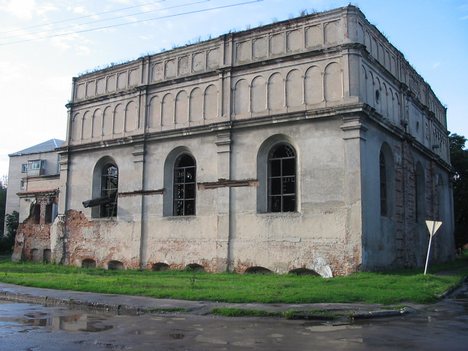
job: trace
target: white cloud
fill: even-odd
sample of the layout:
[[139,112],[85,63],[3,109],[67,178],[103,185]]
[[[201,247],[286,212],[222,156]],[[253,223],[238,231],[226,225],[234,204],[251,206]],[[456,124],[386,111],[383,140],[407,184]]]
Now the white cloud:
[[27,20],[32,18],[34,13],[36,10],[36,5],[35,0],[25,0],[19,1],[12,0],[8,1],[0,3],[0,9],[17,17],[17,18]]
[[66,51],[72,49],[74,50],[74,53],[80,56],[87,56],[91,53],[91,49],[89,45],[91,41],[80,35],[76,33],[71,33],[66,35],[55,37],[50,39],[51,44],[55,47],[61,50]]
[[79,45],[75,47],[76,52],[78,56],[88,56],[90,55],[92,51],[90,47],[85,45]]
[[59,10],[54,4],[50,3],[44,3],[46,4],[41,4],[41,5],[37,7],[37,14],[43,16],[50,12],[58,11]]
[[81,14],[79,15],[87,14],[87,13],[86,9],[82,6],[76,6],[72,8],[71,11],[76,14]]
[[139,35],[138,38],[144,41],[153,40],[154,38],[154,36],[150,35]]
[[129,4],[132,2],[129,0],[111,0],[110,2],[118,4]]
[[440,62],[436,62],[432,64],[432,69],[438,69],[436,68],[440,67],[441,63]]
[[0,84],[6,86],[13,82],[17,82],[15,81],[21,80],[21,78],[24,74],[24,68],[26,68],[22,65],[17,63],[13,64],[12,62],[6,61],[0,61]]

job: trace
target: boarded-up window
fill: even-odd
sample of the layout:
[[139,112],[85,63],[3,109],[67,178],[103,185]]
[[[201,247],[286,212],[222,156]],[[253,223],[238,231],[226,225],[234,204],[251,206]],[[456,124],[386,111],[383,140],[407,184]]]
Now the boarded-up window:
[[155,128],[160,126],[161,124],[161,119],[160,108],[161,108],[160,104],[160,100],[159,96],[155,96],[150,100],[149,109],[149,127],[151,128]]
[[341,72],[340,67],[338,63],[331,63],[326,67],[324,75],[325,99],[327,101],[336,101],[341,99],[342,95],[342,89]]
[[248,113],[249,108],[249,100],[250,102],[249,95],[248,85],[246,81],[247,80],[241,79],[236,83],[234,91],[234,112],[236,115],[240,115]]
[[124,128],[124,120],[125,116],[124,115],[125,113],[124,108],[122,104],[118,104],[115,108],[114,115],[114,132],[115,134],[122,133]]
[[312,66],[306,71],[305,80],[305,98],[306,104],[314,104],[318,103],[322,101],[322,77],[320,69],[316,66]]
[[287,107],[296,107],[301,105],[303,100],[302,95],[303,97],[303,82],[301,74],[298,70],[293,70],[288,73],[286,80],[286,87]]
[[218,111],[218,96],[216,87],[213,85],[211,85],[206,88],[205,93],[205,101],[204,105],[205,113],[205,118],[208,120],[214,119],[217,117]]
[[252,108],[252,112],[261,112],[266,110],[266,86],[264,78],[259,76],[254,78],[252,82],[251,88]]
[[163,99],[162,102],[162,125],[165,126],[170,126],[174,124],[174,100],[172,95],[170,94],[166,94]]
[[270,110],[279,110],[284,108],[284,84],[282,76],[278,73],[274,73],[269,79],[268,88],[268,105]]
[[175,109],[175,123],[180,125],[186,123],[188,120],[188,97],[186,92],[185,91],[181,91],[177,94],[176,98]]
[[132,101],[127,104],[125,114],[126,112],[125,121],[125,131],[133,131],[137,129],[138,127],[138,115],[137,104]]
[[201,89],[197,88],[196,88],[192,90],[190,97],[190,120],[191,122],[200,121],[203,119],[203,97]]

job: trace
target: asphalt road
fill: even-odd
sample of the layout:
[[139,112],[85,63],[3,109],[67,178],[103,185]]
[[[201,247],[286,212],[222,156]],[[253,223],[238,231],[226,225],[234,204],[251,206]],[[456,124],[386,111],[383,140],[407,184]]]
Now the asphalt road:
[[128,350],[296,350],[468,350],[468,284],[466,284],[451,297],[440,302],[398,317],[363,320],[353,322],[345,321],[332,322],[322,321],[291,321],[273,318],[226,318],[188,314],[178,314],[129,316],[69,309],[65,307],[45,307],[41,305],[0,301],[0,351],[24,351]]

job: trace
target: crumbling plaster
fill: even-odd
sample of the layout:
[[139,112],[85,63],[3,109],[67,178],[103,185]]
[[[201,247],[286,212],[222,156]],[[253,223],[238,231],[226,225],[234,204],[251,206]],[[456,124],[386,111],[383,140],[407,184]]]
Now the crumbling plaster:
[[[226,271],[242,272],[253,266],[261,266],[282,274],[298,267],[312,269],[325,276],[348,274],[358,270],[421,265],[421,256],[426,244],[423,223],[415,221],[414,167],[418,161],[424,169],[425,215],[443,218],[445,227],[436,244],[436,259],[443,261],[453,257],[450,238],[453,227],[445,110],[429,87],[404,58],[356,7],[348,7],[220,37],[206,42],[147,57],[75,78],[72,101],[69,105],[68,139],[61,152],[60,218],[52,229],[53,256],[56,261],[78,265],[85,259],[93,259],[99,267],[107,267],[110,261],[121,261],[125,268],[150,268],[158,262],[180,269],[195,262],[211,272]],[[266,153],[277,142],[288,142],[296,151],[296,211],[288,213],[266,213]],[[83,207],[82,202],[93,197],[94,168],[104,156],[114,161],[119,171],[119,190],[117,217],[93,219],[92,210]],[[181,151],[195,158],[197,175],[196,212],[194,216],[172,216],[172,162]],[[394,195],[390,216],[381,216],[379,190],[379,153],[385,142],[394,158]]]

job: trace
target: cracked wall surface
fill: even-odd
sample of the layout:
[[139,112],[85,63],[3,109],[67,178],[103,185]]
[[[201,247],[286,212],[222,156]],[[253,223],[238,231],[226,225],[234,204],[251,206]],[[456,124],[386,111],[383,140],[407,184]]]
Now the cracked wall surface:
[[[343,8],[219,37],[209,41],[142,58],[117,66],[83,75],[74,79],[73,98],[69,104],[68,135],[66,145],[61,148],[59,218],[53,225],[51,238],[52,256],[56,262],[81,265],[91,262],[99,267],[148,268],[164,265],[176,269],[198,264],[210,272],[232,271],[241,272],[253,267],[261,267],[280,273],[302,268],[327,276],[349,274],[356,271],[419,266],[427,246],[424,222],[415,215],[416,201],[425,218],[443,219],[445,224],[435,243],[434,260],[445,261],[453,258],[453,218],[445,109],[430,88],[404,58],[355,6]],[[272,150],[279,145],[288,145],[295,153],[295,211],[273,213],[268,199],[271,194],[269,160]],[[176,159],[186,153],[196,162],[195,215],[176,216],[174,212],[174,172]],[[98,207],[85,208],[83,203],[100,203],[101,166],[111,163],[118,170],[117,215],[100,219]],[[382,215],[379,164],[381,149],[389,153],[389,212]],[[416,167],[424,174],[418,188],[424,198],[416,200]]]

